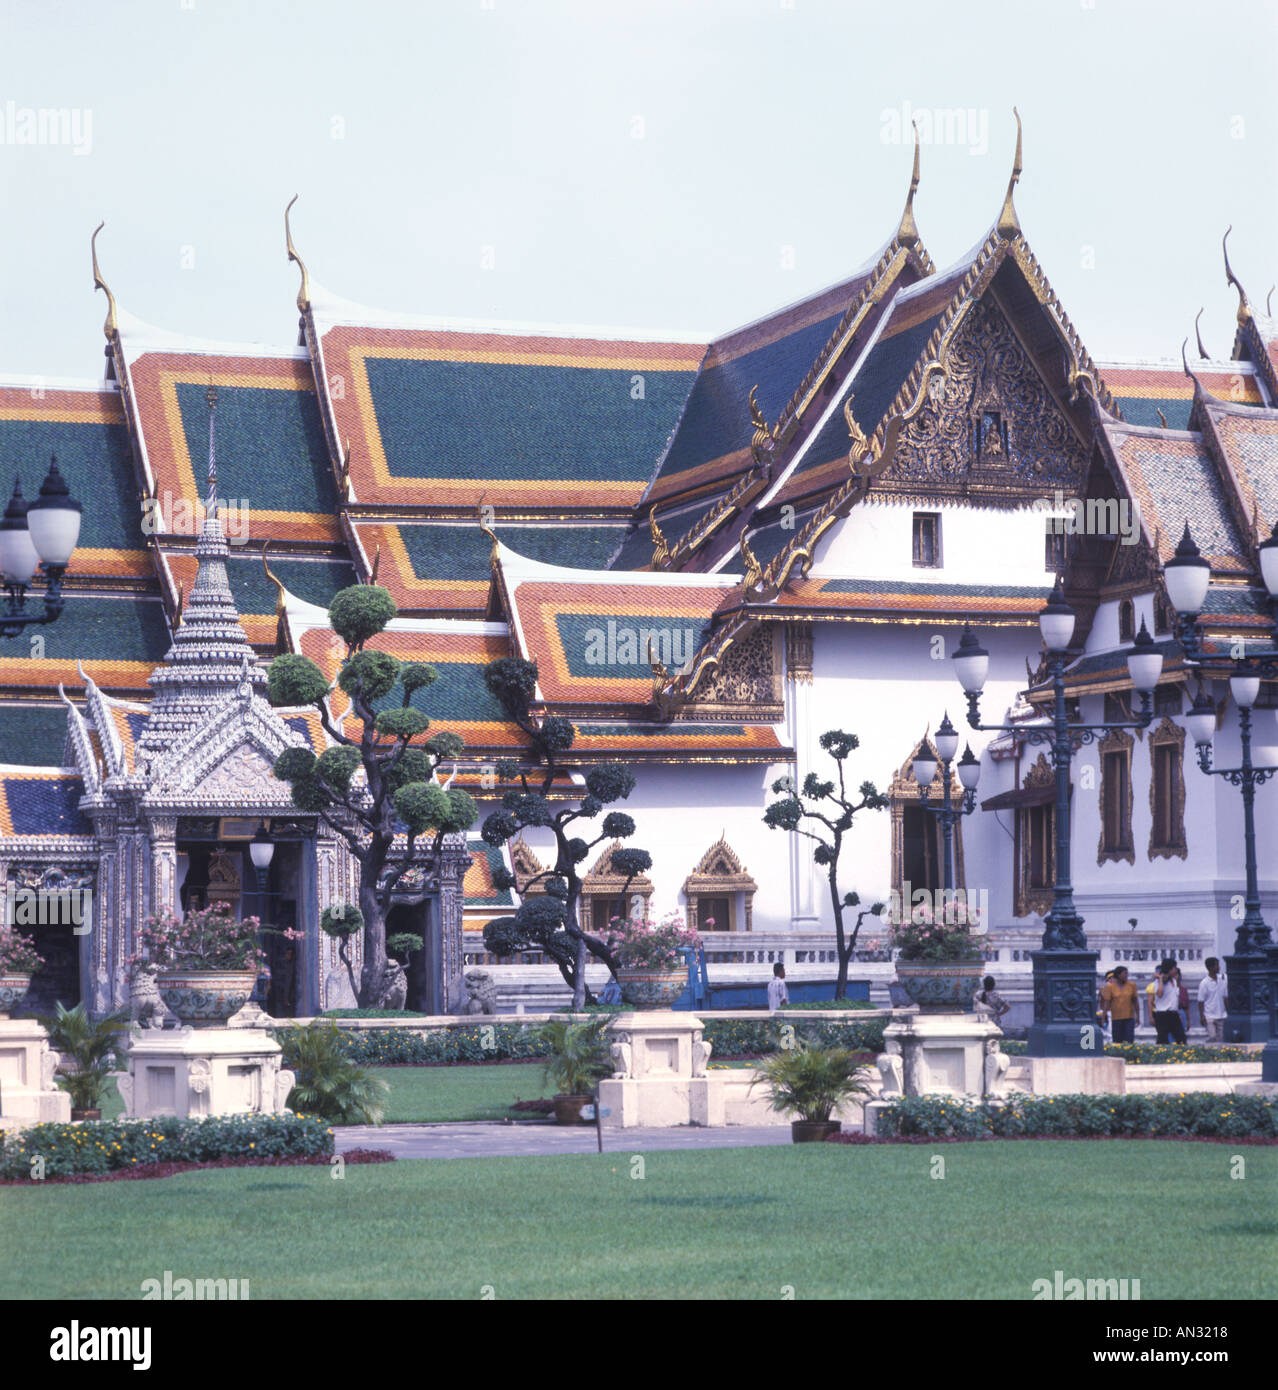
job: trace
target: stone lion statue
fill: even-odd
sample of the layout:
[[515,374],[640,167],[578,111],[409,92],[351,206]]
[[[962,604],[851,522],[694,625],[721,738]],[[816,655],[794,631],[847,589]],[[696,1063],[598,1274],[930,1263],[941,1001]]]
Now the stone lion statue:
[[455,1013],[460,1016],[483,1015],[494,1015],[498,1012],[497,1005],[496,987],[489,970],[474,969],[465,973],[463,980],[467,993],[465,998],[459,1002]]
[[134,965],[130,978],[129,1013],[131,1027],[159,1029],[164,1027],[168,1012],[160,995],[157,979],[158,968],[153,962],[143,961]]
[[401,1010],[405,1007],[408,985],[406,973],[402,964],[391,957],[386,964],[381,987],[382,1008],[390,1010]]

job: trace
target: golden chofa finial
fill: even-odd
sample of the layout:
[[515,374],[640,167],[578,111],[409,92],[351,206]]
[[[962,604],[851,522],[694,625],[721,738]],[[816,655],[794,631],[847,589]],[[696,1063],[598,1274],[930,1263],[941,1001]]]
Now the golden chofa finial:
[[490,542],[490,567],[494,569],[498,566],[500,552],[500,543],[495,533],[487,523],[489,518],[493,515],[491,507],[485,507],[481,501],[477,509],[477,516],[481,532]]
[[746,590],[756,588],[762,581],[762,570],[748,543],[744,527],[739,540],[739,553],[746,570],[743,583]]
[[310,305],[309,278],[307,268],[295,248],[291,234],[290,215],[291,209],[298,199],[296,193],[288,204],[285,211],[286,245],[288,260],[297,264],[300,270],[301,280],[296,302],[299,312],[305,313]]
[[758,405],[756,397],[757,384],[749,390],[747,405],[753,433],[750,447],[755,464],[763,464],[763,453],[770,447],[774,437],[772,430]]
[[1201,308],[1195,318],[1195,327],[1197,347],[1200,357],[1205,360],[1210,360],[1210,355],[1205,347],[1203,343],[1199,326],[1199,322],[1205,309]]
[[1227,248],[1227,239],[1232,230],[1232,224],[1227,230],[1222,239],[1222,247],[1227,283],[1235,288],[1239,297],[1239,303],[1236,316],[1239,326],[1244,326],[1252,316],[1252,311],[1244,289],[1233,272],[1229,260]]
[[350,478],[351,444],[348,436],[343,442],[343,451],[340,463],[339,490],[341,498],[345,501],[350,501]]
[[105,224],[103,220],[94,231],[91,238],[91,248],[94,288],[102,290],[107,296],[108,310],[104,324],[104,335],[110,343],[118,332],[117,305],[113,294],[101,276],[96,250],[96,239]]
[[1003,205],[997,225],[998,235],[1005,240],[1010,240],[1021,233],[1021,229],[1014,204],[1014,189],[1020,178],[1023,170],[1022,143],[1022,126],[1018,111],[1014,106],[1014,114],[1017,125],[1017,137],[1014,162]]
[[286,608],[285,589],[282,583],[270,568],[267,559],[267,553],[270,543],[269,539],[263,544],[262,557],[263,568],[266,578],[276,586],[276,602],[275,611],[277,618],[284,615]]
[[920,182],[920,140],[917,122],[913,120],[914,138],[913,169],[906,203],[895,238],[901,245],[910,246],[916,245],[920,238],[913,211],[914,198]]
[[669,546],[656,519],[657,508],[655,504],[650,508],[649,521],[650,535],[654,545],[654,551],[651,562],[651,568],[656,569],[663,567],[669,562],[670,556]]

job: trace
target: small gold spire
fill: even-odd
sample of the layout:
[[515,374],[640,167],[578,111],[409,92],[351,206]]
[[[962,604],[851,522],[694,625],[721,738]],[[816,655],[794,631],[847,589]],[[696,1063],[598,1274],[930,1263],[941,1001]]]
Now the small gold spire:
[[262,557],[263,568],[267,578],[275,585],[277,590],[275,611],[278,619],[283,616],[286,608],[285,589],[278,577],[271,571],[267,559],[267,552],[271,543],[269,539],[263,544]]
[[1160,421],[1160,427],[1164,429],[1168,429],[1168,424],[1164,413],[1161,408],[1155,407]]
[[96,250],[96,239],[105,224],[103,220],[94,231],[91,238],[91,249],[94,285],[95,290],[100,289],[107,295],[108,309],[103,329],[105,336],[110,343],[118,332],[117,305],[113,294],[101,276]]
[[920,182],[920,140],[917,122],[913,120],[914,138],[913,169],[906,203],[895,238],[903,246],[914,246],[919,240],[919,234],[913,211],[914,198]]
[[377,543],[373,563],[370,572],[368,582],[369,585],[376,585],[380,562],[380,543]]
[[1199,326],[1199,322],[1205,309],[1201,308],[1195,318],[1195,327],[1198,351],[1201,359],[1210,360],[1210,355],[1204,346]]
[[477,515],[481,532],[490,542],[490,566],[495,569],[498,565],[500,550],[500,543],[494,532],[486,523],[484,519],[484,510],[481,497],[481,502],[477,507]]
[[654,545],[654,552],[650,563],[653,569],[663,568],[669,561],[670,557],[669,546],[656,519],[657,508],[655,503],[650,509],[649,518],[650,535]]
[[1021,229],[1014,204],[1014,189],[1020,178],[1023,170],[1022,141],[1022,126],[1018,110],[1014,107],[1017,126],[1017,137],[1014,162],[1003,205],[996,228],[998,235],[1005,240],[1010,240],[1020,234]]
[[310,306],[309,278],[307,268],[295,248],[291,234],[290,215],[291,209],[298,199],[296,193],[288,204],[285,211],[286,245],[288,260],[297,264],[300,270],[301,280],[296,302],[298,310],[304,314]]
[[1222,245],[1227,283],[1235,288],[1239,297],[1239,303],[1236,316],[1238,325],[1243,327],[1252,316],[1252,311],[1245,292],[1241,284],[1233,272],[1229,260],[1227,248],[1227,239],[1232,230],[1232,224],[1227,230],[1222,239]]
[[739,553],[746,570],[744,581],[744,588],[748,590],[757,587],[762,579],[762,570],[748,543],[744,527],[739,538]]
[[176,610],[174,624],[175,629],[181,624],[184,607],[184,584],[180,580],[177,585],[176,606]]
[[339,489],[343,500],[350,501],[350,471],[351,449],[349,437],[343,441],[343,453],[340,465]]

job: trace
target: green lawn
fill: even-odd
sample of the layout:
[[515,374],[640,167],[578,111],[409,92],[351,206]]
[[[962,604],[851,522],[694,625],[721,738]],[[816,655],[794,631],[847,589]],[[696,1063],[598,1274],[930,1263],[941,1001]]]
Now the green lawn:
[[[387,1081],[391,1089],[385,1120],[389,1123],[488,1120],[505,1118],[513,1101],[533,1099],[552,1093],[554,1088],[543,1086],[541,1062],[527,1064],[393,1067],[373,1067],[368,1070]],[[113,1083],[102,1107],[104,1120],[117,1118],[123,1110],[122,1103]]]
[[[926,1146],[813,1146],[647,1153],[640,1164],[630,1152],[545,1157],[407,1161],[349,1168],[340,1182],[325,1168],[215,1170],[158,1180],[0,1190],[0,1298],[135,1298],[148,1277],[249,1279],[252,1298],[480,1298],[489,1287],[496,1298],[745,1298],[816,1297],[1029,1299],[1037,1278],[1140,1278],[1140,1298],[1278,1298],[1278,1155],[1273,1148],[1245,1148],[1246,1178],[1232,1178],[1229,1144],[1021,1142]],[[933,1177],[935,1157],[945,1159],[945,1177]],[[1173,1215],[1160,1223],[1147,1218],[1156,1209]]]

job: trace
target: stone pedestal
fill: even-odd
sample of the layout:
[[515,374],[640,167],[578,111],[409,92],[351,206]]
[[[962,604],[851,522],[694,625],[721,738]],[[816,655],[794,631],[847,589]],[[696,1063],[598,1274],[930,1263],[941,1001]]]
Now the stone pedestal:
[[614,1074],[599,1083],[598,1102],[607,1112],[600,1123],[607,1128],[689,1125],[718,1126],[725,1124],[725,1077],[707,1075],[711,1046],[703,1041],[704,1022],[690,1013],[665,1011],[621,1013],[608,1027]]
[[1223,1030],[1225,1043],[1267,1042],[1271,1033],[1271,996],[1273,963],[1261,952],[1226,956],[1223,962],[1228,983],[1227,1014]]
[[864,1105],[865,1132],[875,1134],[878,1116],[898,1096],[967,1096],[979,1099],[1002,1096],[1009,1059],[998,1050],[1003,1031],[985,1014],[916,1014],[897,1019],[884,1030],[885,1050],[876,1060],[882,1079],[881,1097]]
[[1032,953],[1034,1012],[1028,1039],[1028,1054],[1038,1058],[1088,1058],[1088,1048],[1096,1046],[1096,973],[1099,956],[1095,951],[1068,949],[1042,949]]
[[280,1069],[281,1047],[267,1031],[250,1027],[236,1026],[224,1028],[134,1031],[128,1049],[128,1072],[116,1081],[125,1105],[125,1119],[170,1116],[193,1118],[234,1114],[284,1114],[287,1098],[295,1082],[294,1073]]
[[14,1130],[45,1122],[69,1122],[71,1103],[69,1094],[56,1087],[53,1076],[61,1058],[50,1047],[47,1032],[33,1019],[4,1019],[0,1020],[0,1130]]
[[1025,1072],[1031,1093],[1043,1095],[1078,1094],[1124,1094],[1126,1090],[1126,1062],[1120,1058],[1100,1056],[1084,1057],[1025,1057]]

